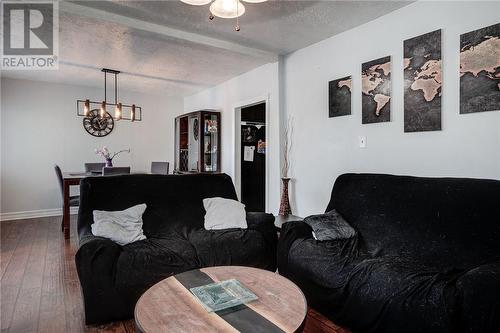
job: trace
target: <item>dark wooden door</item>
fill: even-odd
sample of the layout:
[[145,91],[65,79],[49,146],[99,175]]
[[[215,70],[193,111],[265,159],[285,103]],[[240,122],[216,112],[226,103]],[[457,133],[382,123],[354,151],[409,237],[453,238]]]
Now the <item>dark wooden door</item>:
[[253,106],[242,108],[241,113],[241,166],[241,201],[245,204],[248,211],[265,212],[265,189],[266,167],[266,151],[264,147],[266,142],[265,103],[261,103]]

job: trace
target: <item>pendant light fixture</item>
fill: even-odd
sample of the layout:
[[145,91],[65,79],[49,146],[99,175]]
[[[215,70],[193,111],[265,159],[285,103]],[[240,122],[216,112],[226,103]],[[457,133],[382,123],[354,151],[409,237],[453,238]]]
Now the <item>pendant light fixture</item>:
[[240,31],[239,21],[239,17],[245,13],[246,9],[244,5],[241,1],[244,1],[248,3],[262,3],[268,0],[202,0],[179,0],[182,2],[187,4],[200,6],[206,4],[211,3],[209,10],[210,12],[209,19],[213,20],[215,16],[217,17],[229,19],[236,18],[236,23],[235,30]]
[[104,118],[104,117],[106,113],[106,103],[104,100],[101,104],[100,113],[100,117],[103,118]]
[[89,114],[90,108],[90,100],[88,99],[87,98],[84,102],[84,116],[87,116]]
[[135,104],[132,104],[131,109],[131,120],[133,123],[136,119],[135,114],[136,116],[136,108]]
[[115,111],[115,120],[119,120],[121,119],[122,109],[122,103],[118,103],[116,106]]
[[[116,120],[121,120],[142,121],[142,111],[141,107],[134,105],[128,105],[118,102],[118,82],[117,78],[120,71],[104,68],[101,70],[104,74],[104,100],[101,102],[95,102],[88,99],[82,100],[77,100],[77,115],[79,116],[88,117],[91,111],[98,112],[100,118],[106,117],[108,107],[111,106],[110,110],[114,110],[114,114],[111,116]],[[114,103],[109,103],[107,100],[107,75],[109,74],[114,75]],[[188,1],[196,1],[194,0],[185,0]]]

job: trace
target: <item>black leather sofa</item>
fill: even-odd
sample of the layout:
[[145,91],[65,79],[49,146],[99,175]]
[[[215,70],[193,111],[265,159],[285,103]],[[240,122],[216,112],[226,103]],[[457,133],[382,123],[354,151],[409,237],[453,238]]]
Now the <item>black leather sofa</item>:
[[[138,299],[144,291],[157,282],[171,275],[196,268],[221,265],[239,265],[256,267],[275,271],[277,238],[273,215],[262,213],[247,213],[248,230],[232,229],[217,231],[208,231],[204,229],[204,211],[202,199],[210,197],[220,197],[236,199],[236,193],[230,177],[224,174],[211,175],[133,175],[102,177],[89,177],[82,180],[80,186],[80,205],[78,219],[78,230],[80,246],[76,254],[76,265],[83,292],[86,324],[99,324],[133,317],[133,310]],[[143,228],[147,239],[122,246],[118,245],[110,240],[92,235],[90,226],[93,222],[93,210],[121,210],[141,203],[146,203],[147,208],[143,216]]]
[[297,283],[303,291],[310,306],[335,322],[356,332],[500,332],[500,181],[492,180],[445,178],[426,178],[373,174],[344,174],[336,179],[326,212],[334,208],[357,230],[357,236],[347,240],[319,242],[313,239],[310,227],[302,222],[289,222],[282,227],[278,247],[278,268],[280,273]]

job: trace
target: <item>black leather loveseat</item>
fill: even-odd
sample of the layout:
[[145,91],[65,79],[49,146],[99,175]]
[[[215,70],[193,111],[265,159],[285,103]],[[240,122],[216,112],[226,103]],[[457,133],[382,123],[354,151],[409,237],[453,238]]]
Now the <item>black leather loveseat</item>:
[[[76,265],[84,296],[85,320],[87,324],[96,324],[133,317],[134,306],[141,294],[155,283],[171,275],[196,268],[220,265],[236,265],[251,266],[271,270],[276,268],[276,250],[277,238],[272,215],[261,213],[247,213],[248,230],[232,229],[217,231],[205,231],[204,226],[204,211],[202,199],[210,197],[220,197],[236,199],[236,194],[230,177],[224,174],[214,175],[134,175],[103,177],[90,177],[82,180],[80,187],[80,204],[78,220],[78,228],[80,247],[76,255]],[[122,246],[118,245],[110,240],[92,235],[90,226],[93,222],[93,210],[120,210],[146,202],[147,208],[143,216],[143,228],[147,239]]]
[[336,180],[327,210],[336,209],[357,232],[357,236],[347,240],[318,242],[313,239],[310,227],[303,222],[291,222],[284,225],[281,231],[278,249],[278,271],[297,283],[303,291],[310,306],[332,320],[357,332],[500,332],[500,181],[492,180],[442,178],[425,178],[372,174],[344,174]]

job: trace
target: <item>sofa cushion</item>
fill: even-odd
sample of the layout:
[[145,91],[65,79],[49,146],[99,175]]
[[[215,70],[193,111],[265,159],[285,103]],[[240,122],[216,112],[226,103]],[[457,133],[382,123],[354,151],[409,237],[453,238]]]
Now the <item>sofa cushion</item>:
[[91,226],[92,232],[95,236],[99,236],[107,238],[121,245],[125,245],[137,241],[145,239],[142,228],[143,223],[142,216],[147,207],[145,204],[139,204],[124,210],[116,211],[111,211],[93,210],[94,223]]
[[232,228],[237,228],[246,229],[247,227],[245,205],[236,200],[217,197],[212,198],[207,198],[203,199],[203,205],[206,212],[204,219],[204,228],[207,230],[220,230]]
[[[341,324],[345,323],[354,331],[365,331],[367,327],[383,327],[383,332],[453,332],[453,318],[457,313],[460,299],[456,295],[455,281],[463,272],[458,270],[442,271],[424,265],[410,258],[394,256],[373,257],[366,255],[355,255],[348,257],[341,255],[342,251],[357,245],[354,239],[331,242],[319,243],[311,238],[294,242],[289,255],[289,269],[286,275],[298,284],[306,296],[308,304]],[[408,322],[419,322],[415,329],[407,327]],[[362,320],[358,316],[363,313]]]
[[313,236],[316,240],[321,241],[325,241],[349,238],[355,236],[356,232],[345,220],[336,210],[332,210],[324,214],[313,215],[309,216],[304,219],[304,223],[308,224],[312,228]]
[[268,244],[262,233],[256,230],[248,229],[205,230],[201,228],[196,230],[192,230],[189,235],[189,240],[195,249],[200,263],[201,267],[220,265],[233,265],[261,267],[262,263],[262,257],[274,249]]
[[122,251],[116,263],[116,284],[117,288],[139,286],[149,286],[161,280],[174,274],[199,267],[199,263],[195,249],[188,241],[177,235],[172,235],[161,238],[152,238],[136,242],[123,246]]
[[462,300],[460,309],[461,327],[468,327],[470,332],[491,332],[493,327],[497,333],[500,326],[500,259],[498,261],[481,265],[469,270],[459,277],[456,283],[458,294]]

